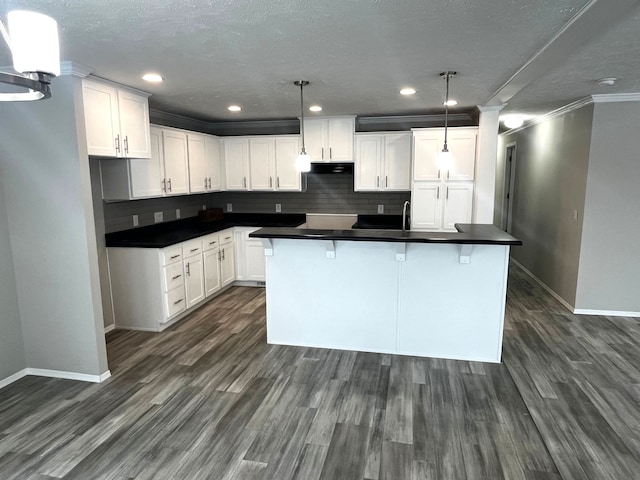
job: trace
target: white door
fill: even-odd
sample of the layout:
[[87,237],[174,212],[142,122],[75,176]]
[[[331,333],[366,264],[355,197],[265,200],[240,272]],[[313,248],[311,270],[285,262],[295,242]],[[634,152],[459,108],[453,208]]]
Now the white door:
[[439,183],[431,182],[416,182],[413,189],[411,201],[411,230],[440,230],[442,218],[442,204],[439,197],[445,192],[441,192],[442,187]]
[[384,175],[381,176],[381,184],[385,190],[390,190],[407,191],[411,189],[411,134],[385,134],[384,157]]
[[325,152],[325,160],[336,162],[346,161],[350,162],[354,160],[354,145],[355,119],[351,118],[330,118],[328,121],[328,141],[329,151],[328,158]]
[[205,143],[204,136],[189,133],[187,136],[188,152],[189,178],[190,192],[192,193],[205,192],[208,187],[208,177],[206,169],[205,150]]
[[201,253],[187,258],[184,261],[184,273],[187,308],[190,308],[200,302],[205,298],[203,266],[203,257]]
[[225,164],[226,186],[227,190],[246,190],[248,187],[248,169],[249,160],[248,139],[244,138],[236,139],[224,139],[223,143],[224,147],[224,158]]
[[275,173],[276,177],[275,186],[276,190],[285,191],[301,191],[301,175],[296,166],[296,160],[297,156],[300,151],[299,140],[297,137],[282,137],[275,139]]
[[471,223],[473,196],[473,185],[469,183],[462,183],[460,184],[448,184],[444,186],[444,199],[443,228],[446,230],[456,231],[455,227],[455,223]]
[[211,250],[205,251],[203,255],[205,290],[205,296],[207,297],[218,291],[221,287],[220,260],[220,252],[218,248]]
[[246,276],[247,280],[258,281],[265,281],[265,263],[264,248],[260,240],[250,239],[245,242],[246,266]]
[[358,135],[356,139],[355,178],[354,190],[358,191],[371,190],[379,190],[385,185],[381,183],[380,167],[382,162],[383,135]]
[[249,158],[251,177],[250,190],[275,190],[275,142],[273,138],[251,138],[249,141]]
[[179,195],[189,193],[188,176],[188,160],[187,141],[186,134],[182,132],[170,130],[163,130],[163,150],[166,187],[166,195]]
[[443,147],[443,135],[438,129],[430,132],[419,132],[414,135],[413,166],[413,181],[428,181],[439,180],[443,172],[440,171],[438,163],[438,155]]
[[83,80],[83,102],[88,151],[89,155],[112,157],[121,156],[117,146],[122,146],[121,140],[117,138],[119,134],[118,101],[116,88],[87,80]]
[[306,152],[310,155],[312,161],[319,161],[328,160],[329,156],[328,147],[326,153],[325,151],[327,135],[327,119],[305,119],[304,124],[304,136]]
[[205,138],[205,157],[206,171],[208,182],[208,191],[218,191],[222,190],[223,186],[221,168],[221,162],[220,141],[217,137],[207,136]]
[[162,130],[155,128],[151,128],[150,134],[151,152],[151,158],[147,159],[128,159],[129,164],[131,183],[131,196],[134,198],[158,197],[163,195],[164,164],[162,148]]
[[130,92],[118,90],[118,99],[120,128],[123,156],[130,158],[150,158],[151,154],[150,143],[150,130],[149,121],[148,100],[146,97],[134,94]]
[[446,180],[474,180],[476,150],[476,144],[477,134],[476,130],[464,129],[459,130],[455,129],[448,132],[448,148],[451,153],[451,164],[448,169],[447,173]]

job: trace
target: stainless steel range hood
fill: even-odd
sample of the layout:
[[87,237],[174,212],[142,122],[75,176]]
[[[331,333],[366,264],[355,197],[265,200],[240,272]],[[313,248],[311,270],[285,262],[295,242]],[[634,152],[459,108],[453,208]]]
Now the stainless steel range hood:
[[311,163],[311,170],[307,173],[312,174],[353,174],[353,163],[342,162],[344,163]]

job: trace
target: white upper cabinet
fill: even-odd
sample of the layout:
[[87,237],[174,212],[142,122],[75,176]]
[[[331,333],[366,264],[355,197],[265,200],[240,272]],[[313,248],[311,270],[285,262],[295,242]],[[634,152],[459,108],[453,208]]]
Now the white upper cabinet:
[[439,155],[444,145],[444,129],[414,129],[414,146],[413,177],[414,181],[454,180],[469,181],[474,179],[476,150],[477,127],[456,127],[448,129],[448,149],[451,153],[451,162],[448,166],[440,164]]
[[[132,159],[128,160],[130,168],[131,194],[131,198],[138,198],[157,197],[163,195],[164,166],[162,147],[162,133],[160,130],[151,128],[150,132],[151,154],[151,158],[147,159]],[[108,164],[109,160],[104,160],[103,164]]]
[[248,138],[242,138],[224,138],[223,142],[226,185],[226,190],[247,190],[250,182],[249,173],[249,142]]
[[135,158],[150,158],[151,154],[148,102],[147,96],[97,81],[85,79],[83,83],[83,100],[88,151],[89,155],[108,157]]
[[307,152],[311,157],[311,161],[320,162],[350,162],[354,161],[354,148],[355,116],[341,117],[305,118],[304,124],[305,134],[305,147]]
[[281,191],[301,191],[301,175],[296,166],[296,158],[300,151],[300,144],[298,136],[294,137],[275,137],[275,166],[276,176],[275,189]]
[[275,139],[267,137],[249,138],[250,179],[251,177],[250,190],[275,190]]
[[208,188],[208,176],[206,167],[205,148],[205,140],[204,135],[189,133],[187,135],[189,174],[189,188],[191,193],[207,192]]
[[383,133],[381,134],[356,134],[355,190],[362,191],[389,191],[394,190],[407,191],[411,189],[411,133]]
[[181,195],[189,193],[188,164],[188,157],[187,136],[185,132],[177,130],[167,129],[162,129],[164,169],[164,195]]
[[221,160],[220,141],[217,137],[206,135],[205,138],[205,161],[206,173],[208,181],[208,186],[207,191],[219,191],[223,189],[223,185],[221,167]]

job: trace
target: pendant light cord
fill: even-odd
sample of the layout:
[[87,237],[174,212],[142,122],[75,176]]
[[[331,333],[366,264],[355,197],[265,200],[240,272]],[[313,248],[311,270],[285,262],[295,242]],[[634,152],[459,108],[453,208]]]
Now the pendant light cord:
[[445,109],[445,121],[444,144],[444,151],[448,151],[447,139],[448,119],[448,114],[449,92],[449,77],[450,73],[446,71],[446,79],[445,77],[446,82],[446,86]]
[[301,152],[302,154],[306,154],[305,146],[304,123],[304,108],[303,95],[304,81],[300,81],[300,95],[301,101],[300,99],[301,113],[301,127],[302,147]]

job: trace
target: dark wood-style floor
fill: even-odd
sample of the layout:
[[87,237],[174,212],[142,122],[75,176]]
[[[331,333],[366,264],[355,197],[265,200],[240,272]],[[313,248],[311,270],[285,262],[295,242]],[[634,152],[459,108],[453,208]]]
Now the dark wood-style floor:
[[503,363],[499,365],[304,348],[266,345],[264,290],[236,287],[217,298],[184,321],[160,334],[116,330],[107,337],[112,378],[100,385],[28,376],[0,391],[0,479],[227,479],[380,480],[427,479],[481,480],[638,479],[640,475],[640,322],[636,319],[572,315],[514,267],[510,276]]

